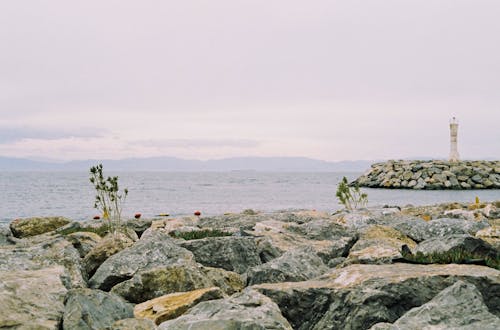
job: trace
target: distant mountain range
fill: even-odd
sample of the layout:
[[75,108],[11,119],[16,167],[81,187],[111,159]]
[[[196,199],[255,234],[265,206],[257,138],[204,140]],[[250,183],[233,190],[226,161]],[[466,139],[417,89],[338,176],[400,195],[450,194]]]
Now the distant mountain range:
[[323,172],[335,171],[342,172],[362,172],[368,169],[374,161],[365,160],[330,162],[302,157],[241,157],[202,161],[203,160],[192,160],[170,157],[132,158],[117,160],[87,160],[63,162],[37,161],[19,158],[0,157],[0,171],[86,171],[92,166],[101,162],[106,170],[129,171],[247,171],[254,171]]

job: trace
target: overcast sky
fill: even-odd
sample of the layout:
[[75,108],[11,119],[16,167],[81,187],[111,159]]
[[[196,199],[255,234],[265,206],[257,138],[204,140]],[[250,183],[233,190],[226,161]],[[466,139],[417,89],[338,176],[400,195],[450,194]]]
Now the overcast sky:
[[405,158],[422,156],[447,158],[449,151],[449,120],[453,115],[459,118],[459,148],[462,158],[500,158],[500,1],[465,0],[363,0],[326,1],[282,0],[207,0],[203,1],[103,0],[93,1],[34,0],[30,1],[0,1],[0,156],[10,156],[60,160],[163,156],[204,159],[238,156],[302,156],[333,161],[339,160]]

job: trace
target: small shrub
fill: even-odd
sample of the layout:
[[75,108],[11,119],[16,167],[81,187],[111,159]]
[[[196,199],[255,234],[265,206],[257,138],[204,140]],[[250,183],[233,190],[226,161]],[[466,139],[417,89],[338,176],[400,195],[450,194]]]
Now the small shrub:
[[351,187],[349,186],[347,178],[344,176],[342,180],[337,187],[336,195],[338,199],[340,204],[344,205],[347,210],[351,210],[364,207],[368,204],[368,196],[366,193],[362,193],[358,185]]
[[198,230],[186,232],[176,231],[170,232],[169,235],[175,238],[177,238],[187,240],[191,240],[200,239],[208,237],[219,237],[232,236],[233,234],[231,233],[215,229],[211,230],[212,229],[206,229],[204,230]]
[[109,229],[111,232],[115,232],[121,228],[121,218],[122,206],[128,194],[128,190],[124,189],[122,194],[119,190],[118,180],[118,176],[104,178],[102,164],[90,168],[90,176],[89,180],[94,186],[96,193],[94,207],[102,212],[103,219],[108,222]]

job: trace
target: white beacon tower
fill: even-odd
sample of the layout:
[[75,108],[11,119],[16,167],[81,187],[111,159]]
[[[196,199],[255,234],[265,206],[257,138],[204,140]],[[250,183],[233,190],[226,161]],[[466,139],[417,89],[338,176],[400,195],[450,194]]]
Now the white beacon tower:
[[450,121],[450,152],[449,161],[452,162],[457,162],[459,161],[459,157],[457,141],[458,129],[458,122],[454,116]]

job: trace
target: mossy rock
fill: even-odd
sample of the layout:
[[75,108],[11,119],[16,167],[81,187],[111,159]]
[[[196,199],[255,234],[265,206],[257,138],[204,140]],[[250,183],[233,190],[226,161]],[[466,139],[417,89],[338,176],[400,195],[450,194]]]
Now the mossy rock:
[[63,217],[34,217],[30,218],[18,219],[12,221],[10,224],[10,228],[15,238],[24,238],[39,235],[45,233],[50,232],[67,224],[72,221],[68,219]]

